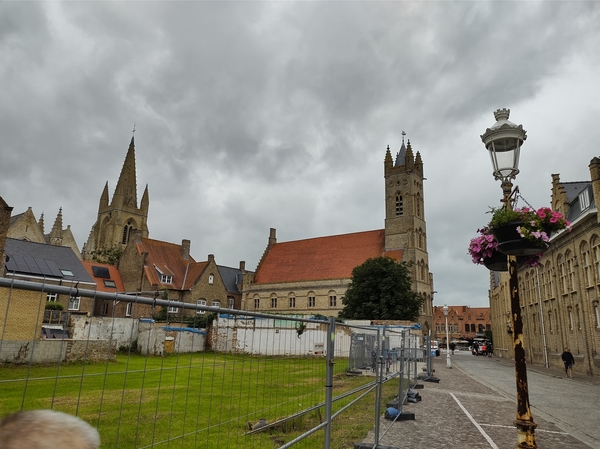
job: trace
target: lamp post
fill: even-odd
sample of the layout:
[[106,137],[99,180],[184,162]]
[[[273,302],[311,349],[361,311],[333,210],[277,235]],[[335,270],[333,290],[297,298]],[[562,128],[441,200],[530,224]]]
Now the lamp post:
[[[516,125],[508,120],[510,113],[510,109],[499,109],[493,113],[497,122],[480,137],[489,152],[492,161],[494,178],[501,181],[501,187],[503,191],[502,203],[504,208],[512,209],[514,200],[513,195],[517,189],[513,190],[512,181],[519,172],[518,168],[520,148],[527,137],[522,125]],[[523,345],[524,339],[519,296],[516,255],[508,255],[509,285],[511,297],[511,311],[512,319],[517,399],[517,410],[515,424],[518,434],[518,443],[517,448],[528,449],[536,449],[536,445],[534,431],[537,426],[533,420],[529,402],[525,354]]]
[[449,338],[448,319],[448,313],[449,309],[447,305],[443,305],[443,312],[445,316],[446,338],[446,347],[447,351],[446,358],[446,368],[452,368],[450,354],[450,342]]

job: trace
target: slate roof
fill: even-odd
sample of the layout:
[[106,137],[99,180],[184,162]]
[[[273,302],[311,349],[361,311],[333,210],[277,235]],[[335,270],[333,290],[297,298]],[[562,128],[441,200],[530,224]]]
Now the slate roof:
[[234,294],[242,294],[238,287],[238,282],[242,282],[242,271],[238,268],[234,268],[222,266],[217,265],[217,267],[222,280],[228,292]]
[[361,264],[368,259],[387,255],[398,260],[402,259],[402,249],[385,252],[385,230],[378,230],[331,236],[279,243],[275,243],[265,255],[255,275],[254,284],[263,284],[336,279],[349,279],[353,268]]
[[[581,182],[571,182],[559,183],[566,193],[567,201],[569,204],[569,209],[566,217],[568,221],[573,222],[587,210],[595,205],[593,190],[591,181],[585,181]],[[579,195],[587,189],[589,201],[587,207],[582,207]]]
[[51,245],[9,238],[7,237],[5,245],[5,253],[9,258],[6,264],[6,271],[18,274],[34,276],[41,278],[61,279],[76,282],[94,283],[94,281],[75,254],[71,248]]
[[[96,290],[106,292],[125,292],[125,290],[119,270],[114,265],[104,264],[96,262],[86,261],[82,261],[83,266],[91,277],[93,278],[97,285]],[[108,277],[96,276],[94,273],[94,267],[105,268],[108,273]],[[105,280],[114,282],[115,286],[111,287],[109,282],[106,286]]]

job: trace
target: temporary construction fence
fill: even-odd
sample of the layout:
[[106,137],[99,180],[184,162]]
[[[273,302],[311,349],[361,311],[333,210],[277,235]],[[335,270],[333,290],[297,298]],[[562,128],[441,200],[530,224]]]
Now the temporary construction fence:
[[[215,448],[219,447],[238,448],[325,448],[346,447],[362,440],[370,430],[375,429],[375,442],[380,441],[380,422],[384,409],[391,404],[401,410],[409,388],[417,383],[417,365],[428,356],[417,330],[406,327],[360,326],[339,323],[332,317],[324,319],[254,313],[122,294],[111,294],[56,285],[0,278],[0,416],[29,409],[53,409],[81,417],[99,430],[103,448]],[[157,323],[152,320],[74,315],[62,320],[63,325],[43,323],[47,294],[130,302],[133,310],[139,304],[217,313],[218,317],[204,330],[177,322]]]

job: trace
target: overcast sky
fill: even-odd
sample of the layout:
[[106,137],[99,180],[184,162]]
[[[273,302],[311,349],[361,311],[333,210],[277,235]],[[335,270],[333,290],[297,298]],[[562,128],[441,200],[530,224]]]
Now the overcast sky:
[[502,193],[479,135],[495,123],[493,110],[511,108],[510,120],[528,130],[517,180],[523,198],[536,208],[550,204],[551,174],[559,173],[562,181],[589,181],[589,161],[600,154],[600,2],[566,1],[231,2],[153,1],[125,2],[39,2],[3,1],[0,6],[0,194],[17,215],[31,206],[37,218],[43,212],[48,233],[61,206],[65,228],[69,223],[81,249],[97,216],[99,197],[107,180],[111,199],[135,125],[138,201],[147,183],[150,197],[149,226],[150,238],[177,243],[190,238],[192,256],[200,262],[213,253],[218,264],[237,267],[241,259],[253,271],[266,247],[270,228],[277,228],[278,242],[377,229],[384,227],[383,163],[387,144],[395,157],[404,130],[415,152],[421,152],[425,174],[425,210],[430,270],[434,274],[435,304],[488,306],[489,271],[472,263],[467,253],[468,242],[489,219],[488,208],[499,205]]

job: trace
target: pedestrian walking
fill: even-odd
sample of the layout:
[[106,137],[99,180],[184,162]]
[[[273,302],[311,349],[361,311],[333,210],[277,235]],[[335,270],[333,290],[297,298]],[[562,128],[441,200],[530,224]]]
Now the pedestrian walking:
[[563,362],[564,363],[566,376],[569,378],[572,378],[572,369],[575,362],[574,358],[568,347],[566,347],[561,355],[561,358]]

